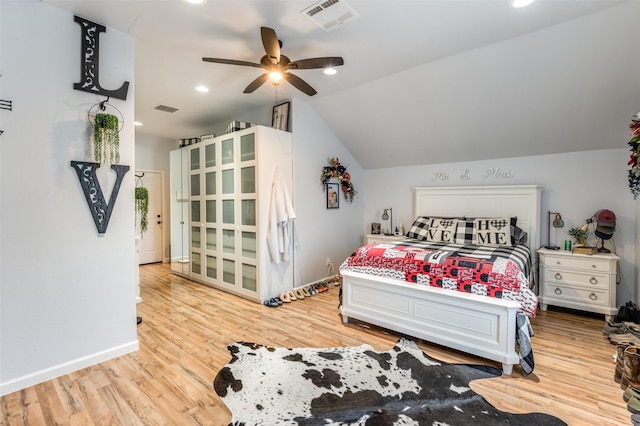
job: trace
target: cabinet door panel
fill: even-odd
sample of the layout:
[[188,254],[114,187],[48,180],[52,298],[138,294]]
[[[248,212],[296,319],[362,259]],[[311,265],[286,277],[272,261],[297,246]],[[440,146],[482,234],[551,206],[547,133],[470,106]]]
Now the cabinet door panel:
[[223,200],[222,202],[223,212],[223,216],[222,220],[224,224],[235,224],[235,200]]
[[214,171],[212,172],[207,172],[205,176],[205,194],[208,195],[215,195],[216,193],[216,172]]
[[255,292],[257,289],[257,271],[255,266],[242,263],[242,289]]
[[235,267],[235,261],[227,259],[223,259],[223,281],[228,284],[236,284],[235,278],[236,274]]
[[242,232],[242,256],[246,258],[256,259],[256,252],[257,248],[256,233],[254,232]]
[[241,169],[240,177],[241,181],[241,194],[252,194],[256,192],[256,184],[255,167],[245,167]]
[[232,164],[234,161],[234,139],[233,138],[229,139],[221,141],[222,157],[222,165],[228,164]]

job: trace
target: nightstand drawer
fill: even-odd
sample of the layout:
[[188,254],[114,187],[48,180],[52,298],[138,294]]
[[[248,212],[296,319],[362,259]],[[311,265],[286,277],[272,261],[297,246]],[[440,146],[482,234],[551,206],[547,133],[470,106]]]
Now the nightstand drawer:
[[609,276],[601,273],[599,274],[589,274],[590,271],[583,272],[567,270],[555,268],[545,268],[544,273],[544,279],[550,286],[555,285],[563,285],[570,286],[585,287],[609,291],[610,281]]
[[593,258],[591,259],[586,257],[578,258],[554,256],[545,256],[543,262],[543,266],[550,268],[560,268],[579,269],[586,272],[591,271],[603,272],[607,273],[610,272],[610,268],[611,262],[606,260]]
[[558,285],[554,285],[554,283],[548,283],[545,287],[544,294],[545,303],[554,304],[554,298],[555,299],[564,303],[574,303],[583,304],[587,306],[610,306],[610,292],[597,289],[592,290],[588,289]]

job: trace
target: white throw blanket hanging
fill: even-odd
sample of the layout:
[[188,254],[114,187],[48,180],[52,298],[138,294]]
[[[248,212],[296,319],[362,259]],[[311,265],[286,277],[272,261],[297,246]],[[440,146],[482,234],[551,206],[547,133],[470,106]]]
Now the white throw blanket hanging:
[[279,169],[276,169],[273,180],[270,205],[268,231],[267,234],[267,241],[272,262],[276,264],[281,261],[290,261],[293,243],[293,221],[296,217],[288,190],[279,173]]

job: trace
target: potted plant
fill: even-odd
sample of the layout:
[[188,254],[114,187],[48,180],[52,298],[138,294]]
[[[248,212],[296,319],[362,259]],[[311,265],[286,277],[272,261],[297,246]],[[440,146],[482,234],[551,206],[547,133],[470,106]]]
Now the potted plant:
[[107,155],[107,150],[111,164],[118,164],[120,160],[119,147],[119,122],[118,117],[111,114],[99,113],[95,115],[93,132],[94,140],[94,153],[95,161],[101,165],[105,163]]
[[568,230],[568,234],[576,240],[576,245],[585,246],[587,241],[589,232],[587,230],[580,228],[575,227]]
[[147,230],[148,224],[148,217],[149,197],[148,190],[144,187],[135,187],[135,204],[136,214],[139,218],[140,231],[141,235]]

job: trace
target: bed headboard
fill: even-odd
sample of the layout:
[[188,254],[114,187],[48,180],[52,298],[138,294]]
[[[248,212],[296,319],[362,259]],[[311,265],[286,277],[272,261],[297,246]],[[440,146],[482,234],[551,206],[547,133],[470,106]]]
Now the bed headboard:
[[506,185],[502,186],[476,186],[454,187],[414,187],[414,218],[419,216],[480,217],[506,217],[517,216],[517,225],[528,233],[528,245],[533,255],[540,246],[540,199],[542,186],[536,185]]

